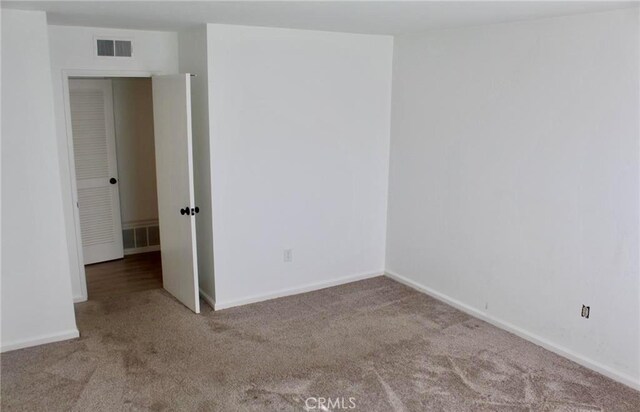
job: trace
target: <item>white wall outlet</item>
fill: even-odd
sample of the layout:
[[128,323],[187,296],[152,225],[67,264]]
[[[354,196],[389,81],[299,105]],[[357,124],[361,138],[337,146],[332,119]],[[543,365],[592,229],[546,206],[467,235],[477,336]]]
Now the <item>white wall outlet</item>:
[[293,250],[291,249],[284,249],[283,258],[284,262],[292,262],[293,258]]
[[590,306],[582,305],[581,313],[581,317],[588,319],[590,314]]

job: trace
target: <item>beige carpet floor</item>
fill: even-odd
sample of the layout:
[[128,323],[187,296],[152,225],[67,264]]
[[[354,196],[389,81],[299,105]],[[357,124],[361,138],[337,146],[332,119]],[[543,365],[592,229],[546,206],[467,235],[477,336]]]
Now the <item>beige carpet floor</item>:
[[319,291],[216,312],[204,305],[204,312],[196,316],[162,290],[152,290],[100,301],[91,301],[76,305],[80,339],[6,353],[1,358],[2,411],[53,411],[189,410],[200,411],[299,411],[317,406],[317,398],[343,399],[341,405],[358,411],[491,410],[564,410],[640,410],[640,393],[606,378],[513,335],[467,315],[383,276]]

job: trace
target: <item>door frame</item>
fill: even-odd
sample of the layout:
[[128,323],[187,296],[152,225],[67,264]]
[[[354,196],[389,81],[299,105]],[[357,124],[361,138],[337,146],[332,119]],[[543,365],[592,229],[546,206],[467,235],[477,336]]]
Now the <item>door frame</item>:
[[68,165],[71,193],[71,205],[73,210],[74,242],[77,253],[77,264],[80,281],[81,295],[79,299],[74,299],[74,302],[82,302],[88,299],[81,233],[79,209],[77,206],[78,199],[73,142],[70,101],[69,79],[77,77],[82,78],[101,78],[105,77],[114,78],[118,77],[137,78],[149,78],[160,73],[149,71],[114,70],[71,69],[69,70],[62,70],[62,87],[63,105],[65,120],[67,151]]

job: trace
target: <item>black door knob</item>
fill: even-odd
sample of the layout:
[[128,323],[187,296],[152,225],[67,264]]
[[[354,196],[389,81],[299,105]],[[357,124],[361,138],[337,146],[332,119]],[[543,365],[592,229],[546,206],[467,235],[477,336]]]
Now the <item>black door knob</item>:
[[186,208],[180,209],[180,214],[183,215],[190,215],[190,211],[189,207],[184,207]]
[[110,183],[111,184],[115,184],[117,183],[117,179],[116,179],[112,177],[112,179],[111,177],[109,181]]
[[194,215],[199,212],[199,207],[194,207],[196,208],[191,208],[191,214]]

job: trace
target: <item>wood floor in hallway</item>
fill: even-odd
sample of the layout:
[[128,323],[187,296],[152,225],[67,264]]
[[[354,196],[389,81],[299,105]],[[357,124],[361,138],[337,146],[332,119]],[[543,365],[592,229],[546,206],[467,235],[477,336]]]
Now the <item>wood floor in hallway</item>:
[[88,296],[90,300],[119,296],[133,292],[162,288],[162,269],[160,252],[151,252],[126,256],[122,259],[89,265],[86,266],[86,273]]

